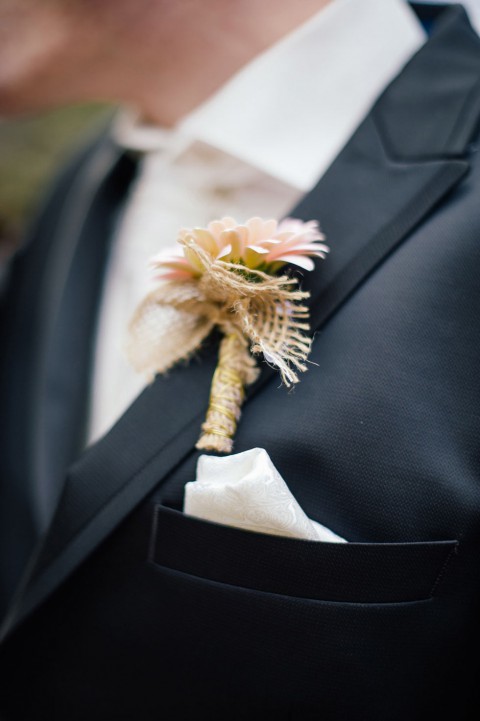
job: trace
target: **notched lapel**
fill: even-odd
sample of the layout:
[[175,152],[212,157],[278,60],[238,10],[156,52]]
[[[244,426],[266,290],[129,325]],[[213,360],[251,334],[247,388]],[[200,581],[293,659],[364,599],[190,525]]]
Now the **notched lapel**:
[[480,38],[470,24],[464,9],[459,5],[443,11],[435,26],[435,30],[429,42],[405,68],[393,85],[384,93],[375,110],[375,118],[380,129],[389,154],[393,159],[417,161],[442,157],[459,158],[464,154],[477,127],[480,110],[479,66]]
[[314,329],[322,327],[354,293],[358,288],[388,257],[433,208],[468,172],[469,165],[466,159],[439,159],[424,161],[393,160],[387,153],[373,113],[364,122],[353,139],[313,192],[303,202],[297,210],[297,216],[319,219],[331,250],[326,262],[306,276],[302,286],[311,292],[311,322]]
[[320,328],[356,289],[468,172],[468,149],[480,117],[480,39],[471,26],[462,7],[443,10],[431,39],[417,53],[379,99],[370,113],[313,191],[302,200],[292,213],[296,217],[319,220],[332,250],[327,260],[305,277],[303,285],[312,293],[312,327]]
[[[469,170],[464,154],[474,126],[471,120],[473,77],[470,70],[475,63],[479,80],[479,42],[459,43],[459,35],[472,33],[464,13],[450,10],[437,35],[419,51],[396,81],[391,85],[314,190],[301,201],[291,214],[302,219],[319,219],[332,249],[329,258],[303,281],[312,294],[312,327],[317,328],[324,324]],[[141,500],[163,480],[193,450],[207,402],[211,376],[216,362],[215,343],[211,343],[187,368],[177,367],[165,378],[159,378],[144,392],[107,436],[87,452],[72,468],[52,526],[32,567],[4,628],[6,634],[52,592],[111,532]],[[441,115],[436,115],[434,124],[443,126],[432,134],[424,128],[432,126],[431,111],[438,103],[455,105],[457,135],[451,130],[446,134]],[[431,52],[436,58],[444,46],[449,53],[450,67],[446,83],[431,88]],[[400,86],[402,96],[411,93],[424,99],[409,110],[409,132],[405,131],[403,115],[392,100]],[[260,379],[250,392],[251,397],[273,376],[269,369],[264,369]],[[415,152],[417,136],[424,138],[423,159]],[[461,96],[456,92],[459,85],[465,89]],[[439,152],[439,138],[443,138],[443,150]],[[465,104],[465,92],[470,100]]]

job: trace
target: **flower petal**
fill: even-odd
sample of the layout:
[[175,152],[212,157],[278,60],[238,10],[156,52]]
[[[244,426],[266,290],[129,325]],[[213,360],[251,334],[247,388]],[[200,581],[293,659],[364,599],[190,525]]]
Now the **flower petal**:
[[233,260],[241,260],[243,253],[243,244],[241,235],[237,231],[236,229],[224,230],[221,234],[220,238],[223,247],[229,245],[231,248],[230,255]]
[[277,225],[278,225],[277,220],[273,219],[269,219],[263,222],[263,230],[262,232],[264,237],[268,238],[272,238],[276,235]]
[[296,265],[307,271],[312,271],[315,267],[314,263],[312,259],[306,256],[298,255],[287,255],[274,259],[277,261],[282,261],[291,264]]
[[255,269],[261,264],[265,262],[265,256],[269,252],[257,246],[248,246],[245,250],[244,257],[244,261],[247,267],[251,269]]
[[205,270],[204,266],[202,262],[195,251],[187,246],[188,247],[184,247],[184,252],[185,256],[189,263],[192,269],[195,274],[203,274],[204,270]]
[[224,228],[228,229],[235,228],[235,227],[240,224],[232,217],[230,216],[226,216],[221,219],[221,221],[224,226]]
[[264,223],[261,217],[253,217],[247,221],[246,225],[249,231],[249,239],[250,243],[254,243],[259,240],[261,240],[263,236],[262,234]]
[[264,248],[264,247],[251,244],[247,245],[247,249],[251,249],[258,253],[266,255],[270,252],[268,248]]
[[218,252],[217,259],[225,260],[229,257],[230,257],[232,250],[232,246],[229,244],[225,246]]
[[192,234],[198,244],[207,252],[214,257],[217,254],[218,250],[217,244],[214,237],[207,230],[200,228],[193,228]]
[[155,264],[155,268],[159,270],[168,269],[183,271],[188,271],[192,269],[188,261],[184,258],[180,258],[178,259],[166,260]]
[[225,230],[225,226],[223,222],[219,220],[216,220],[209,223],[207,227],[208,231],[210,232],[214,239],[217,244],[218,249],[220,249],[220,237],[221,233]]

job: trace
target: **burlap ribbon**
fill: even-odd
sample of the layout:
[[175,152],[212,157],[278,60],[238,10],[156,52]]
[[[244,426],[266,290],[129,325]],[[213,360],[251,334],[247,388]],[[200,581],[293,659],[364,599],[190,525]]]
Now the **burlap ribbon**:
[[216,325],[223,334],[217,368],[212,382],[210,403],[197,448],[227,453],[232,450],[232,440],[240,415],[245,387],[254,382],[260,372],[252,355],[263,354],[267,363],[278,369],[285,386],[298,383],[298,372],[306,370],[306,362],[312,341],[308,335],[308,308],[301,302],[309,297],[309,293],[298,289],[298,280],[285,275],[275,276],[237,264],[214,259],[190,238],[185,244],[197,257],[204,269],[202,274],[191,280],[164,281],[141,302],[132,319],[129,330],[128,354],[133,367],[153,379],[156,374],[165,372],[178,362],[189,358]]

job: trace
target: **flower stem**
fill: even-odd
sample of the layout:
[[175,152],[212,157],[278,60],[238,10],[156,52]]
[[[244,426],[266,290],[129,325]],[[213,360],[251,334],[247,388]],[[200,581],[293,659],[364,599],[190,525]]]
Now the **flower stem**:
[[202,433],[196,445],[197,449],[227,453],[231,453],[233,446],[233,439],[241,413],[241,409],[245,395],[245,386],[253,382],[259,374],[254,359],[250,354],[247,341],[241,336],[235,333],[230,333],[224,336],[220,344],[218,364],[214,373],[212,381],[209,405],[205,421],[202,426]]

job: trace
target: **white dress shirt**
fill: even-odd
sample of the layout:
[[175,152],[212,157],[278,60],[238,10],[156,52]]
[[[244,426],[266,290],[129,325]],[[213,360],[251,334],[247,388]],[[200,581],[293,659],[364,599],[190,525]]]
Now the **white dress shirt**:
[[[297,200],[314,186],[352,134],[381,92],[425,41],[424,31],[404,0],[334,0],[319,13],[245,66],[209,99],[169,130],[139,124],[132,110],[120,114],[113,130],[120,145],[143,153],[139,171],[118,226],[107,270],[96,340],[88,436],[90,442],[99,438],[115,423],[145,385],[145,379],[133,372],[124,356],[123,349],[128,322],[139,300],[152,288],[148,259],[163,249],[170,254],[174,250],[178,230],[182,227],[204,226],[211,220],[229,214],[241,222],[252,216],[282,217],[293,207]],[[328,239],[334,253],[334,239]]]

